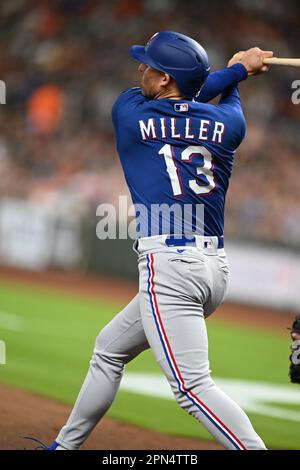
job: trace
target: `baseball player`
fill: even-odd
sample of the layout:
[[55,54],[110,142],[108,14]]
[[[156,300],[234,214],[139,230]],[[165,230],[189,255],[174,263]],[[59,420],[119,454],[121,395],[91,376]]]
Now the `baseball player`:
[[[88,373],[67,423],[61,430],[50,450],[78,450],[90,433],[110,407],[118,391],[125,365],[146,349],[151,348],[157,361],[168,381],[178,404],[201,423],[221,445],[230,450],[265,449],[265,445],[253,428],[247,416],[237,404],[217,387],[210,375],[206,319],[223,301],[227,288],[229,271],[223,236],[225,197],[236,151],[245,136],[245,121],[236,84],[249,76],[268,71],[262,60],[273,53],[255,48],[236,54],[225,69],[211,74],[206,52],[196,41],[182,34],[166,31],[154,34],[146,46],[132,46],[131,54],[139,63],[141,87],[129,89],[120,95],[114,105],[112,114],[119,156],[137,214],[139,236],[134,249],[138,253],[139,291],[135,298],[102,330],[97,338]],[[217,105],[205,104],[222,92],[221,97]]]

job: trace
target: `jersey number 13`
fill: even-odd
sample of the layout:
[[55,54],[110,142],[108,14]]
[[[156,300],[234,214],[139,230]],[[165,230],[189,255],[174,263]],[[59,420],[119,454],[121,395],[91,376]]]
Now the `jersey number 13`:
[[[193,156],[200,155],[203,157],[203,166],[196,168],[197,175],[204,175],[207,180],[207,185],[200,185],[197,181],[197,179],[189,179],[189,188],[197,195],[207,195],[215,189],[216,185],[213,172],[214,166],[211,153],[203,146],[188,146],[181,154],[181,161],[188,163],[192,161]],[[166,144],[160,149],[159,154],[164,156],[167,171],[169,175],[173,191],[174,196],[179,196],[184,194],[184,190],[180,174],[180,171],[177,165],[173,147],[169,144]]]

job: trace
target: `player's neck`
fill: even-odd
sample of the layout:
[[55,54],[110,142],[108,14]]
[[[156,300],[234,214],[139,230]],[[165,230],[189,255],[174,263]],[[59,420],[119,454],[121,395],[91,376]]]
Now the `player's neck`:
[[179,90],[162,90],[153,98],[156,99],[166,99],[166,98],[170,99],[179,100],[183,99],[183,98],[178,91]]

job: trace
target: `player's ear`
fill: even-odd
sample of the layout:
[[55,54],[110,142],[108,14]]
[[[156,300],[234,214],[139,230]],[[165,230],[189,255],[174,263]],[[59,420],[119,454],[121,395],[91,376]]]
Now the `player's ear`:
[[164,73],[162,77],[162,86],[166,86],[170,84],[171,80],[171,78],[169,74],[165,73]]

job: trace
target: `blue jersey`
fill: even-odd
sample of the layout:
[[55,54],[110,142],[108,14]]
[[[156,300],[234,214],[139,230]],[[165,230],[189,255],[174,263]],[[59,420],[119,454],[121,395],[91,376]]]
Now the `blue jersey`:
[[[153,100],[144,97],[139,88],[132,88],[122,93],[114,104],[112,116],[116,134],[117,148],[124,173],[138,217],[138,231],[141,236],[150,236],[164,234],[199,234],[209,236],[223,236],[225,198],[230,178],[236,149],[244,138],[246,125],[236,84],[226,89],[217,105],[202,103],[197,101],[166,99]],[[197,100],[211,99],[209,86]],[[246,73],[243,68],[242,75]]]

